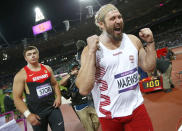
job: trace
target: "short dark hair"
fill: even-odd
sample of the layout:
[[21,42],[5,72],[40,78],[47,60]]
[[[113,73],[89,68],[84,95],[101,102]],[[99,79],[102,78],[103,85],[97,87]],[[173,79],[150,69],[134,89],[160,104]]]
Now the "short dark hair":
[[38,47],[32,46],[27,46],[25,49],[24,47],[23,56],[25,56],[26,52],[30,50],[34,50],[33,49],[37,50],[37,52],[39,52],[37,48]]

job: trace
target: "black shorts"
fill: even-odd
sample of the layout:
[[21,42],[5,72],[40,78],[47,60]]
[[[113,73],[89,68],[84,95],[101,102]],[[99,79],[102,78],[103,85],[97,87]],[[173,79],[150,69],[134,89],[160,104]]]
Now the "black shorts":
[[34,131],[47,131],[48,129],[48,123],[52,131],[62,131],[66,130],[64,128],[64,123],[62,114],[59,108],[56,108],[54,109],[48,114],[42,118],[42,116],[40,122],[41,124],[37,126],[32,126]]

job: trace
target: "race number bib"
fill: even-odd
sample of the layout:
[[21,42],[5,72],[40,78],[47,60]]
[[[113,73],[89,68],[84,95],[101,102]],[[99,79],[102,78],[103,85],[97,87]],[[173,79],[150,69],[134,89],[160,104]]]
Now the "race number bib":
[[136,89],[138,85],[139,80],[138,77],[138,73],[137,68],[134,68],[134,69],[124,72],[117,74],[114,76],[116,80],[118,87],[119,90],[117,91],[120,93],[125,92],[127,91]]
[[45,85],[38,86],[36,89],[38,97],[41,98],[47,96],[52,93],[52,88],[50,84],[43,84]]

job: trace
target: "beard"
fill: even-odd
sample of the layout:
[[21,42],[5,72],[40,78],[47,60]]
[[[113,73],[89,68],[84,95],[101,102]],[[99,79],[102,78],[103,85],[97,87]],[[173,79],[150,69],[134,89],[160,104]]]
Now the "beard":
[[[116,41],[121,41],[122,40],[123,32],[123,25],[116,26],[120,28],[112,27],[107,26],[107,24],[105,24],[106,30],[107,33],[110,38]],[[117,31],[120,31],[120,33],[116,33],[116,31],[115,33],[116,29],[120,29]]]

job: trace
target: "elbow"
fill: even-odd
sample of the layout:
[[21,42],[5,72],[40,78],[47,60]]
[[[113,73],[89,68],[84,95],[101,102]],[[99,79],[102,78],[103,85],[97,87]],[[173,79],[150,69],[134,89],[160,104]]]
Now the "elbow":
[[148,67],[148,72],[153,72],[155,70],[156,66],[156,61],[154,61],[152,65]]
[[89,88],[93,86],[91,86],[80,84],[76,82],[76,86],[78,87],[79,91],[80,94],[84,96],[88,95],[91,91],[92,88]]
[[156,66],[156,60],[151,61],[153,62],[147,62],[142,64],[144,65],[141,65],[142,69],[146,72],[153,72]]
[[14,104],[16,107],[17,109],[17,105],[21,102],[19,101],[24,101],[19,97],[15,97],[15,95],[13,98]]
[[155,66],[151,67],[148,71],[149,72],[153,72],[155,70]]
[[79,93],[84,96],[88,95],[90,92],[91,91],[84,90],[80,88],[79,89]]
[[154,71],[155,67],[156,66],[151,66],[143,69],[144,71],[149,73]]
[[15,95],[14,93],[13,96],[14,103],[20,99],[20,97]]

